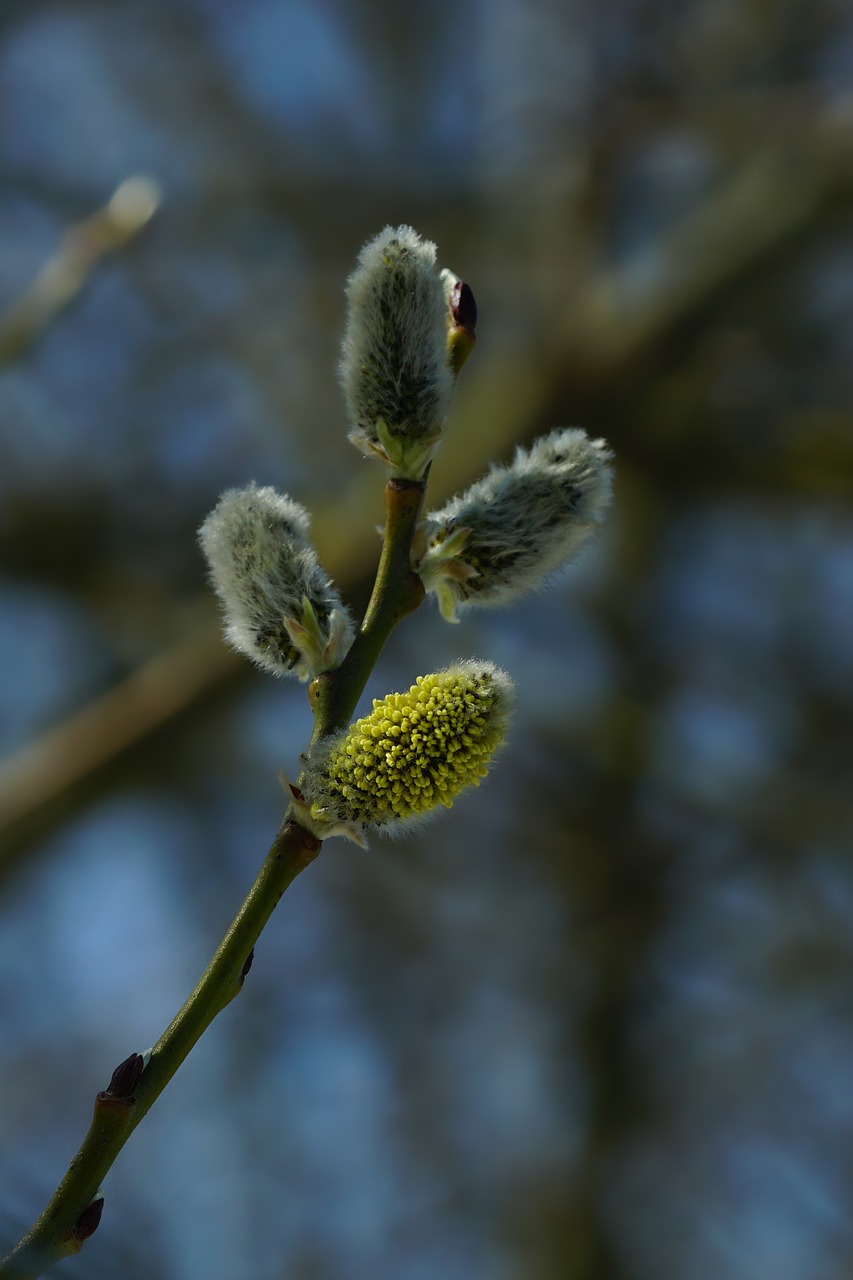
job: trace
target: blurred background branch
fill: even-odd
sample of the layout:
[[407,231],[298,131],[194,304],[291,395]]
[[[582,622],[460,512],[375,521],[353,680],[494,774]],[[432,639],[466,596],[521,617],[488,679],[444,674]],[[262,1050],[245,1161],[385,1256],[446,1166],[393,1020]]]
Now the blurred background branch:
[[136,176],[123,181],[104,207],[64,232],[59,250],[41,269],[33,281],[0,317],[0,364],[19,357],[77,296],[103,258],[124,248],[147,224],[160,203],[160,189],[150,177]]

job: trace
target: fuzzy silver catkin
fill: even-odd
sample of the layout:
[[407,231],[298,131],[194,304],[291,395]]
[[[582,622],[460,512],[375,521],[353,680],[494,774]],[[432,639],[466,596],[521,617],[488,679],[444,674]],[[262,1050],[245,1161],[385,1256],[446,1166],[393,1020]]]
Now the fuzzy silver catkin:
[[610,451],[603,440],[591,440],[581,429],[559,429],[538,440],[529,450],[519,448],[510,466],[493,466],[487,475],[440,510],[428,514],[419,532],[415,564],[427,589],[436,593],[443,615],[453,621],[459,608],[504,605],[539,587],[550,573],[564,565],[602,519],[611,499]]
[[356,268],[347,282],[348,312],[339,371],[351,426],[350,439],[359,449],[380,455],[398,475],[420,479],[431,455],[449,408],[453,387],[453,376],[447,356],[447,306],[444,284],[436,268],[436,246],[420,237],[410,226],[387,227],[362,248]]
[[278,675],[293,674],[305,680],[339,663],[352,638],[352,626],[335,588],[320,565],[308,535],[309,514],[299,503],[269,487],[250,486],[226,491],[199,530],[199,539],[210,568],[211,580],[223,606],[226,641],[264,669]]

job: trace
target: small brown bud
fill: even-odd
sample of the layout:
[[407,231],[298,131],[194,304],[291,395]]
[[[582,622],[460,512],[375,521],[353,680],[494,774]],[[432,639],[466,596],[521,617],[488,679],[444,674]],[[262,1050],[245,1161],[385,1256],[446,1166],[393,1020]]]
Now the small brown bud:
[[130,1098],[143,1072],[145,1063],[142,1055],[133,1052],[113,1072],[109,1086],[105,1092],[108,1096],[119,1099]]
[[464,280],[457,279],[451,288],[448,301],[452,318],[455,324],[467,330],[472,337],[476,335],[477,315],[477,307],[475,298],[471,288]]
[[100,1223],[104,1202],[104,1197],[98,1197],[90,1202],[81,1213],[72,1231],[73,1238],[80,1245],[96,1231]]
[[444,287],[447,310],[447,351],[449,365],[454,376],[458,374],[473,349],[476,341],[477,307],[473,292],[469,285],[448,269],[444,269],[441,274]]

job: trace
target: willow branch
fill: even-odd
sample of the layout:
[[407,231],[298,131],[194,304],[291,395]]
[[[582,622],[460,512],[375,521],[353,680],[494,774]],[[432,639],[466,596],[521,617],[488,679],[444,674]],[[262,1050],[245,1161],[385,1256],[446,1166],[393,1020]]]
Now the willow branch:
[[151,1056],[136,1080],[132,1078],[145,1059],[135,1054],[116,1070],[110,1087],[97,1095],[90,1130],[51,1200],[26,1236],[0,1265],[1,1280],[32,1280],[58,1260],[78,1251],[99,1222],[101,1204],[100,1185],[134,1129],[145,1116],[211,1022],[240,990],[252,959],[254,945],[289,883],[316,857],[321,842],[294,823],[285,818],[251,890],[196,987],[151,1051]]
[[[97,1095],[91,1129],[48,1205],[23,1239],[0,1264],[0,1280],[33,1280],[60,1259],[77,1252],[98,1226],[103,1205],[100,1185],[138,1123],[142,1120],[212,1021],[240,991],[253,959],[254,946],[288,885],[318,854],[322,842],[299,825],[288,811],[249,893],[193,992],[151,1050],[150,1056],[134,1053],[117,1067],[109,1087]],[[315,740],[348,722],[384,644],[396,624],[420,605],[424,594],[421,582],[410,570],[411,539],[422,507],[424,485],[391,479],[385,487],[386,521],[381,557],[372,596],[355,642],[341,667],[315,679],[308,695],[315,714]]]

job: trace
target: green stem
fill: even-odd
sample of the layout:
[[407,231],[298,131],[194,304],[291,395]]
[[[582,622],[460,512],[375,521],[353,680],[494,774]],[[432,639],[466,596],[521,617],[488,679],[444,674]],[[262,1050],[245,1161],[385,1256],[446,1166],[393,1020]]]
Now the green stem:
[[414,481],[391,479],[385,486],[386,522],[382,552],[373,591],[360,629],[342,665],[337,669],[319,676],[312,684],[309,694],[315,717],[315,724],[312,742],[348,725],[375,663],[392,630],[405,617],[416,610],[425,598],[421,579],[410,569],[410,553],[412,538],[423,504],[424,484]]
[[97,1095],[91,1128],[52,1199],[28,1233],[0,1265],[0,1280],[34,1280],[56,1261],[79,1250],[89,1231],[86,1210],[98,1193],[101,1183],[127,1140],[215,1017],[239,991],[250,961],[253,947],[288,885],[317,855],[321,842],[293,822],[284,819],[253,886],[197,986],[158,1041],[130,1097],[113,1097],[108,1090]]
[[[91,1128],[49,1204],[15,1249],[0,1264],[0,1280],[34,1280],[59,1259],[77,1252],[100,1222],[100,1185],[128,1139],[212,1021],[239,992],[251,961],[254,945],[288,885],[317,855],[322,843],[286,815],[255,882],[197,986],[152,1050],[150,1060],[139,1075],[140,1062],[122,1064],[108,1089],[97,1095]],[[396,624],[420,605],[424,595],[422,583],[410,570],[410,546],[422,505],[424,484],[394,479],[386,484],[386,528],[375,585],[362,626],[341,668],[317,677],[308,691],[315,718],[314,740],[347,725],[384,644]],[[129,1073],[133,1088],[127,1095],[115,1079],[127,1080]]]

